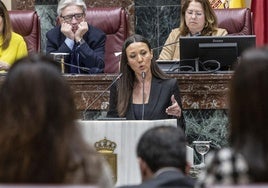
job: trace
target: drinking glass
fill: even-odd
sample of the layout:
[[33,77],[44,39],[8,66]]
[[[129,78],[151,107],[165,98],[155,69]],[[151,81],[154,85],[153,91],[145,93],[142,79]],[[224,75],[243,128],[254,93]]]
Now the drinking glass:
[[196,167],[204,168],[205,166],[205,157],[204,159],[205,154],[209,151],[210,147],[210,142],[212,141],[193,141],[194,146],[197,153],[201,154],[202,157],[201,162],[198,166],[197,164]]

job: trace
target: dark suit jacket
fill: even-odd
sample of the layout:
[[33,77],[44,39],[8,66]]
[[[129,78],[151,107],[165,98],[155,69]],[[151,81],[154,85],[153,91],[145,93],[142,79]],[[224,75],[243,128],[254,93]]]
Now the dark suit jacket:
[[[76,48],[76,51],[79,55],[79,66],[82,67],[86,67],[90,69],[90,71],[84,71],[83,69],[79,69],[81,74],[82,73],[88,73],[92,74],[97,73],[102,73],[104,69],[104,60],[105,46],[106,36],[104,32],[90,25],[88,30],[83,37],[84,41],[86,42],[82,44]],[[55,53],[61,52],[62,53],[67,53],[72,54],[72,49],[68,49],[70,48],[64,42],[66,38],[61,32],[60,30],[60,26],[56,26],[56,27],[47,32],[46,37],[47,38],[46,51],[47,54],[54,52]],[[72,58],[68,57],[70,58],[65,59],[65,63],[71,63],[70,60]],[[67,69],[66,72],[70,73],[70,69]]]
[[181,188],[193,188],[195,183],[195,180],[188,176],[185,176],[182,172],[178,171],[167,171],[162,173],[157,176],[145,181],[139,185],[135,185],[125,186],[119,187],[122,188],[165,188],[176,188],[174,187]]
[[[168,106],[172,105],[171,98],[172,95],[174,94],[176,100],[182,109],[182,106],[178,84],[176,79],[166,79],[164,80],[153,77],[152,81],[150,94],[149,101],[145,109],[144,117],[144,121],[145,120],[170,119],[175,117],[167,115],[165,111]],[[117,94],[116,87],[112,87],[110,91],[110,108],[107,114],[108,117],[118,117],[117,106]],[[131,120],[135,120],[135,116],[134,111],[132,104],[132,99],[130,99],[130,104],[127,111],[126,115],[126,119]],[[185,123],[183,113],[182,115],[178,120],[178,125],[182,127],[185,131]]]

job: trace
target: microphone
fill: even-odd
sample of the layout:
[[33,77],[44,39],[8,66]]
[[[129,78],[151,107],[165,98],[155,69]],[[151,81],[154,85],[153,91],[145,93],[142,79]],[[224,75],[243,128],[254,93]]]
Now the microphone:
[[[156,60],[156,61],[160,67],[161,70],[167,73],[174,73],[172,72],[176,69],[172,70],[170,69],[174,68],[172,67],[181,61],[178,60]],[[157,50],[157,49],[172,45],[176,44],[180,42],[178,39],[177,41],[170,43],[160,46],[158,46],[151,49],[153,50]],[[162,65],[159,65],[160,64]]]
[[146,76],[146,73],[144,72],[142,72],[142,79],[144,80]]
[[[174,41],[176,42],[169,43],[165,45],[154,47],[156,48],[152,48],[152,50],[158,49],[164,47],[175,44],[179,43],[181,41]],[[122,54],[122,52],[115,52],[114,55],[117,56],[118,56]]]
[[96,101],[106,92],[120,79],[123,74],[124,73],[120,73],[112,82],[109,86],[108,84],[108,87],[103,90],[91,103],[87,106],[83,112],[83,120],[87,119],[86,118],[86,111],[91,108],[93,104],[95,104]]
[[[63,63],[63,65],[67,65],[71,67],[77,68],[86,72],[90,73],[90,68],[78,66],[79,65],[75,65],[63,62],[60,62],[56,61],[62,65]],[[62,68],[63,70],[63,67]]]
[[144,120],[144,116],[145,104],[145,94],[144,89],[145,83],[144,85],[146,74],[145,72],[142,72],[141,76],[142,78],[142,120]]
[[[76,68],[80,70],[82,70],[86,72],[90,73],[90,68],[84,67],[78,66],[80,65],[75,65],[68,63],[67,63],[64,61],[65,57],[65,56],[69,56],[70,55],[69,53],[53,52],[49,54],[52,55],[53,60],[60,64],[61,68],[61,72],[64,73],[65,73],[64,70],[64,65],[68,65],[67,66]],[[78,63],[78,60],[77,61]]]
[[160,46],[158,46],[151,49],[154,50],[168,46],[176,44],[180,42],[179,40],[171,43],[170,43]]

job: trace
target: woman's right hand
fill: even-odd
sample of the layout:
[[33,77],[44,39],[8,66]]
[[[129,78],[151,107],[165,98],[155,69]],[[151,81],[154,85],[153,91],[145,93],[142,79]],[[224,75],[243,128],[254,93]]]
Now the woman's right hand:
[[168,115],[172,115],[178,117],[182,116],[181,115],[181,108],[178,103],[175,99],[174,95],[172,95],[171,98],[172,105],[167,108],[166,107],[166,112]]

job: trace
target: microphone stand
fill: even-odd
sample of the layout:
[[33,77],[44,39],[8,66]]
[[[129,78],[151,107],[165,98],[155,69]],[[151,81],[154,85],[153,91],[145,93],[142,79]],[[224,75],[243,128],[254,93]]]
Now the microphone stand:
[[[78,68],[80,70],[82,70],[86,72],[90,73],[90,68],[78,66],[79,65],[68,64],[70,63],[60,62],[63,64],[71,67]],[[78,74],[79,74],[79,73],[78,72]]]
[[[75,65],[68,63],[67,64],[64,60],[64,56],[68,56],[71,54],[67,53],[53,52],[49,54],[52,55],[54,61],[60,64],[61,68],[61,72],[64,73],[65,73],[65,65],[71,67],[77,68],[79,70],[79,74],[81,69],[82,70],[86,72],[90,73],[90,68],[84,67],[78,66],[80,65]],[[79,62],[78,60],[80,59],[77,57],[78,58],[77,62]]]
[[171,43],[170,43],[160,46],[158,46],[151,49],[154,50],[168,46],[176,44],[180,42],[179,40]]
[[144,120],[144,116],[145,104],[145,94],[144,89],[145,85],[144,81],[145,83],[145,79],[146,75],[145,72],[142,72],[142,120]]
[[117,81],[118,80],[120,79],[123,74],[124,73],[120,73],[112,82],[109,86],[102,91],[100,95],[99,95],[87,106],[83,112],[83,120],[87,119],[86,118],[86,114],[85,114],[88,109],[90,109],[90,108],[99,98],[113,86]]

